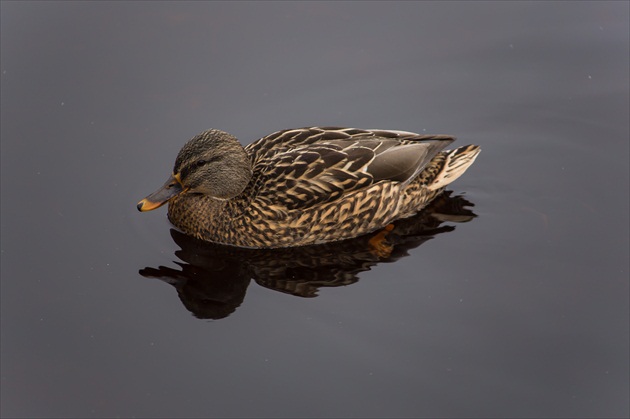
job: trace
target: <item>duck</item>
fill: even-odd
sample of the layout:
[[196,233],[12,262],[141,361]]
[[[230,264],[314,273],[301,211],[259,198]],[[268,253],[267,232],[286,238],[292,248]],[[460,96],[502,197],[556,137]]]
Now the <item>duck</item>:
[[480,146],[468,145],[450,150],[443,150],[456,139],[448,135],[429,135],[403,131],[333,127],[305,127],[278,131],[263,137],[244,147],[234,135],[217,129],[209,129],[193,137],[179,151],[171,174],[162,187],[139,202],[136,209],[143,212],[153,210],[168,203],[167,215],[170,222],[185,234],[213,243],[248,248],[281,248],[314,245],[353,238],[378,231],[388,231],[395,220],[414,216],[444,191],[445,187],[458,178],[472,165],[480,151]]

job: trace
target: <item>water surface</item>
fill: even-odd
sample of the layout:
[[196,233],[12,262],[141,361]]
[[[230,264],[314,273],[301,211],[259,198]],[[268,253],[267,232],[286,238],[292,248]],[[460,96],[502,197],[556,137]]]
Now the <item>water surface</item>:
[[[6,417],[625,417],[629,416],[629,263],[629,4],[625,2],[480,2],[294,3],[2,2],[1,8],[1,258],[1,416]],[[449,198],[468,203],[455,209],[474,213],[465,219],[426,216],[408,227],[417,234],[383,261],[347,247],[305,254],[228,254],[173,233],[163,210],[140,215],[134,205],[166,180],[179,147],[192,136],[211,127],[231,132],[245,144],[276,130],[311,125],[336,125],[457,135],[459,145],[477,143],[484,149],[468,173],[451,185]]]

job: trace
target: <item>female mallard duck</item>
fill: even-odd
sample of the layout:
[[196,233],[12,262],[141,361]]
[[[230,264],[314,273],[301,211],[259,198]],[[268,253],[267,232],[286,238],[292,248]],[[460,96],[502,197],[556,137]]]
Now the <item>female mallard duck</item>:
[[470,145],[447,151],[440,151],[454,140],[453,136],[423,135],[401,131],[365,130],[350,128],[310,127],[280,131],[262,138],[243,148],[235,137],[223,131],[210,129],[192,138],[181,150],[176,159],[172,175],[161,188],[138,203],[139,211],[149,211],[169,202],[168,219],[186,233],[206,241],[243,247],[270,248],[309,245],[351,238],[383,228],[396,219],[412,216],[423,208],[442,191],[444,187],[462,175],[473,162],[480,151],[478,146]]

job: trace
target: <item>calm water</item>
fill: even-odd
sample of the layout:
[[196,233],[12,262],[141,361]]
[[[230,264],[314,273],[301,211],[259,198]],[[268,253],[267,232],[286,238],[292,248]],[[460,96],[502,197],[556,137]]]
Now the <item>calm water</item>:
[[[1,2],[1,240],[1,412],[3,417],[464,417],[625,417],[629,416],[629,2],[601,2],[207,3]],[[279,129],[312,125],[334,125],[454,134],[459,144],[478,143],[484,151],[439,208],[410,222],[389,260],[366,256],[362,242],[307,252],[256,253],[228,251],[187,239],[170,228],[164,209],[140,215],[134,204],[166,180],[178,150],[191,136],[211,126],[231,132],[245,143]]]

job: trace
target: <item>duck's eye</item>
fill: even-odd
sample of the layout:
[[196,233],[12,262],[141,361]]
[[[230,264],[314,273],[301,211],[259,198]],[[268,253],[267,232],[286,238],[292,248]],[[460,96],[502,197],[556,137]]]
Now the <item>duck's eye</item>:
[[206,164],[207,162],[204,160],[199,160],[196,162],[196,166],[199,167],[200,167]]

